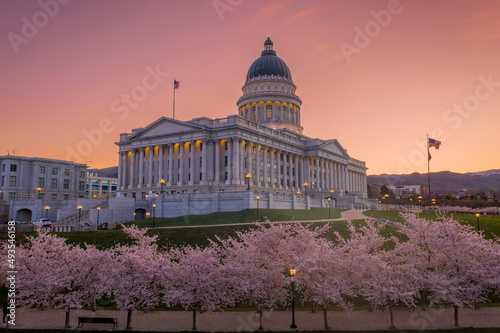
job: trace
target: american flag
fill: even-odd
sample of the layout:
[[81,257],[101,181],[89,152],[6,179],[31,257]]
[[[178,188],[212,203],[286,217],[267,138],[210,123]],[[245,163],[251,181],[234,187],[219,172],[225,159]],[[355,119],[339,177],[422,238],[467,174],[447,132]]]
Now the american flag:
[[178,89],[180,84],[180,81],[178,81],[174,79],[174,89]]
[[439,149],[439,147],[441,143],[442,142],[434,139],[429,138],[428,141],[428,145],[429,149],[431,147],[436,147],[434,148]]

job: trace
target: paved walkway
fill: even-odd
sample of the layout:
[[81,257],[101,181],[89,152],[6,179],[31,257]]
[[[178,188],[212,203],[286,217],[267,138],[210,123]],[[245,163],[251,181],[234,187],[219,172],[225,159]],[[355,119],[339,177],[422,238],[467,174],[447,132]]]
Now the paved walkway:
[[[132,317],[132,329],[140,331],[189,331],[192,327],[192,311],[152,311],[147,313],[140,311],[134,311]],[[395,324],[398,329],[424,330],[429,329],[454,329],[453,314],[453,308],[435,309],[423,312],[419,310],[394,310],[394,317]],[[327,313],[330,329],[335,330],[387,330],[390,324],[389,311],[376,311],[370,312],[363,310],[350,312],[332,311]],[[252,311],[244,312],[222,312],[197,314],[197,327],[199,331],[253,331],[258,329],[258,314]],[[16,328],[63,329],[65,316],[64,310],[18,310],[16,314]],[[477,310],[466,308],[459,310],[459,322],[461,327],[500,327],[500,308],[496,307],[484,308]],[[87,310],[71,310],[71,329],[77,329],[78,316],[94,317],[111,317],[118,318],[118,330],[124,330],[126,325],[126,311],[101,310],[94,312]],[[263,325],[265,330],[290,331],[291,317],[291,311],[265,311],[263,317]],[[296,316],[296,323],[299,330],[324,330],[322,310],[315,313],[307,311],[297,311]],[[103,324],[84,324],[83,329],[111,329],[113,325]],[[4,323],[0,327],[5,327]]]

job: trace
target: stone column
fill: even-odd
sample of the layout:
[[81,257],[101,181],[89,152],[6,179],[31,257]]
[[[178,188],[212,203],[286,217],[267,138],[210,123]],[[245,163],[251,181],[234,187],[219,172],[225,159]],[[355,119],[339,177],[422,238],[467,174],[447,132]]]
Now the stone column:
[[195,174],[195,145],[196,141],[192,140],[194,141],[190,141],[190,163],[189,174],[190,174],[189,178],[188,185],[192,185],[194,184]]
[[179,178],[178,179],[177,186],[181,186],[183,184],[184,180],[184,149],[185,147],[184,142],[179,142],[179,160],[180,162],[178,170],[178,174]]
[[263,186],[266,187],[268,186],[267,177],[268,172],[267,167],[267,148],[266,146],[262,146],[263,158]]
[[227,169],[228,175],[227,179],[226,184],[231,184],[233,172],[232,173],[233,159],[233,140],[229,139],[227,139],[228,148],[227,153],[228,160],[227,165]]
[[300,188],[299,172],[298,157],[299,159],[298,155],[295,155],[295,174],[294,178],[295,182],[295,188]]
[[274,149],[270,147],[269,151],[270,155],[270,187],[273,188],[275,187],[274,182],[275,173],[274,164]]
[[218,139],[216,139],[214,145],[215,143],[215,160],[214,179],[214,184],[219,184],[221,168],[220,167],[220,140]]
[[276,166],[277,164],[276,172],[277,184],[277,188],[281,188],[281,151],[278,149],[276,149]]
[[139,178],[137,184],[138,182],[138,184],[137,188],[141,188],[144,182],[143,181],[143,177],[144,177],[143,173],[144,163],[144,147],[140,147],[138,150],[139,156],[139,164],[138,169],[139,167],[138,178]]
[[240,151],[242,143],[239,138],[233,138],[233,147],[234,153],[233,160],[234,164],[233,171],[233,176],[234,180],[233,184],[240,184],[240,161],[239,157],[240,155]]
[[133,188],[135,175],[135,150],[133,149],[131,150],[130,167],[130,174],[129,189]]
[[158,145],[159,149],[159,153],[158,168],[158,178],[156,182],[158,184],[161,179],[163,179],[163,167],[164,169],[163,153],[164,145]]
[[288,158],[288,156],[286,151],[283,151],[283,188],[287,188],[287,183],[288,177],[287,172],[287,168],[289,164],[287,160]]
[[[297,186],[299,189],[302,188],[305,181],[304,175],[305,161],[303,156],[300,156],[300,160],[299,166],[300,172],[300,179],[299,177]],[[299,156],[297,156],[298,157],[299,159]]]
[[127,185],[127,176],[126,172],[127,168],[127,152],[123,152],[122,155],[122,168],[123,166],[122,175],[122,182],[120,185],[123,191],[125,189]]
[[208,183],[207,170],[208,160],[207,160],[208,140],[203,140],[201,144],[202,146],[202,172],[201,170],[202,177],[200,180],[200,185],[204,185]]
[[153,158],[154,146],[150,146],[149,148],[149,152],[148,171],[148,183],[147,187],[150,188],[152,187],[153,177]]
[[[122,152],[118,152],[119,157],[118,158],[118,164],[119,162],[118,169],[118,179],[119,189],[121,189],[121,185],[123,181],[122,178],[122,169],[123,167],[122,162],[123,158],[122,157],[123,153]],[[32,173],[33,177],[32,184],[34,185],[36,184],[35,179],[35,166],[33,165],[32,169]]]
[[168,181],[167,186],[171,186],[173,182],[172,183],[173,171],[173,153],[175,145],[175,143],[173,143],[168,145],[169,149],[169,153],[168,170]]
[[316,163],[316,175],[315,180],[316,188],[318,188],[319,190],[320,176],[320,169],[319,160],[319,156],[317,156],[315,157]]
[[261,186],[260,177],[260,146],[257,142],[255,145],[256,158],[255,159],[256,161],[255,166],[256,184],[257,186]]

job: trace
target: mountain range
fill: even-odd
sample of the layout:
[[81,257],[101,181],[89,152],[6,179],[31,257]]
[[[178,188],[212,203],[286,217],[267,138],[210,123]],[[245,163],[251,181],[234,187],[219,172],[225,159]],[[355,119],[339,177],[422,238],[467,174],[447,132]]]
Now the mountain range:
[[[489,189],[500,190],[500,170],[488,170],[488,171],[469,173],[456,173],[448,171],[436,172],[430,174],[432,192],[437,192],[458,191],[466,189],[475,189],[487,192]],[[427,173],[422,174],[416,173],[403,175],[391,175],[387,174],[377,175],[371,175],[367,177],[368,185],[381,185],[385,184],[400,185],[428,185]]]

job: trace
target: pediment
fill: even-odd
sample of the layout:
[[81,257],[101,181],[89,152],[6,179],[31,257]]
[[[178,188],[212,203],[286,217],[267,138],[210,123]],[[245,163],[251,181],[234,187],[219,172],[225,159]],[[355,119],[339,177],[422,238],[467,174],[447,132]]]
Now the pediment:
[[203,128],[202,126],[198,126],[190,124],[170,118],[162,117],[156,121],[131,136],[130,139],[140,139],[174,134],[179,133],[183,133],[195,130],[199,130]]
[[334,154],[348,158],[350,157],[347,152],[340,144],[336,139],[332,139],[334,140],[329,140],[320,145],[320,148]]

